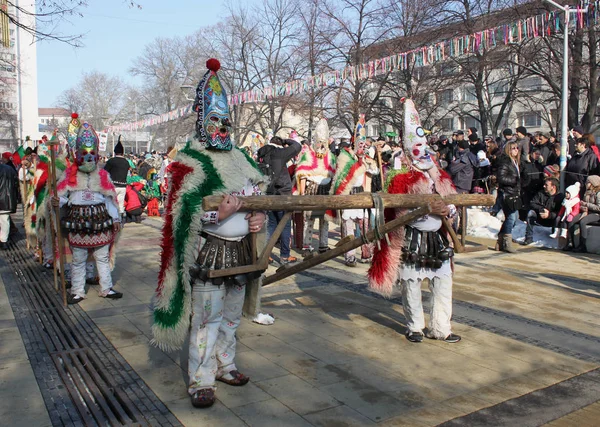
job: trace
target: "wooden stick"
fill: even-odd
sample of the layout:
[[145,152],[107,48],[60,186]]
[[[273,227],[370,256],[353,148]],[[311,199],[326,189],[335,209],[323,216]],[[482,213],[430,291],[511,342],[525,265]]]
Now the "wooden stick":
[[453,242],[454,250],[457,253],[463,253],[464,251],[464,246],[460,240],[459,239],[450,222],[447,218],[443,217],[442,218],[442,222],[444,226],[449,234]]
[[[56,223],[56,232],[60,264],[60,275],[63,305],[67,306],[66,290],[65,277],[64,279],[65,264],[64,241],[62,237],[62,233],[60,221],[60,207],[54,207]],[[56,178],[55,153],[52,146],[58,144],[58,139],[55,144],[50,141],[48,144],[50,146],[52,179],[51,182],[53,197],[57,197],[57,185]]]
[[[275,273],[263,279],[263,286],[270,284],[336,257],[350,250],[358,247],[364,244],[363,238],[359,237],[352,240],[323,253],[309,258],[297,264],[286,266]],[[414,220],[430,213],[431,211],[430,207],[426,205],[399,217],[385,224],[381,232],[386,234]],[[367,240],[371,241],[375,239],[375,231],[371,230],[366,235]]]
[[[241,210],[250,211],[255,210],[296,211],[355,209],[367,209],[375,207],[369,192],[352,195],[314,195],[292,196],[288,195],[239,197],[243,202]],[[380,193],[386,208],[413,208],[422,207],[442,197],[434,194],[427,195],[409,194],[394,194]],[[492,206],[495,202],[493,195],[471,194],[457,194],[447,196],[441,199],[447,204],[452,204],[458,207],[465,206]],[[208,196],[203,198],[203,207],[205,211],[217,210],[223,196]]]

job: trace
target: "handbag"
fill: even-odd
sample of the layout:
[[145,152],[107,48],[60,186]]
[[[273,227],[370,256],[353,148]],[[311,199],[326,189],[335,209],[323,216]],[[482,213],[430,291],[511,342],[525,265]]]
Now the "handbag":
[[504,203],[508,209],[512,211],[516,211],[520,209],[523,205],[522,202],[520,195],[507,196],[505,193],[504,199]]

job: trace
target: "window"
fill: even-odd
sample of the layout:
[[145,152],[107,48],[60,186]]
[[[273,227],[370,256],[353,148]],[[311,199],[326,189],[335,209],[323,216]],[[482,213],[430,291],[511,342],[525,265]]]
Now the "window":
[[[462,129],[467,129],[473,127],[477,129],[479,134],[480,122],[476,119],[472,117],[462,117],[461,119],[462,125]],[[465,134],[465,138],[466,140],[466,136]]]
[[540,112],[530,112],[526,113],[520,113],[518,116],[518,120],[519,126],[523,126],[527,128],[530,127],[540,127],[542,124],[542,117]]
[[475,91],[475,87],[473,86],[468,86],[464,88],[463,89],[463,101],[477,101],[477,97]]
[[498,82],[491,83],[489,86],[490,93],[494,96],[496,96],[505,95],[508,91],[508,84],[504,81],[496,81]]
[[542,88],[542,81],[541,77],[528,77],[520,82],[520,87],[521,87],[523,91],[540,91]]
[[454,131],[454,118],[445,118],[440,120],[440,127],[445,131]]
[[437,93],[437,104],[442,105],[447,105],[453,102],[453,89],[447,89]]

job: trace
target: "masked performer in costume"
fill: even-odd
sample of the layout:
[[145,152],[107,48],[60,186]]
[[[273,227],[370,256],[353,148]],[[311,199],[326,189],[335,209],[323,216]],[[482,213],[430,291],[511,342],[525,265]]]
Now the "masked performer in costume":
[[[215,402],[216,380],[235,386],[243,386],[249,381],[248,377],[239,372],[235,364],[236,344],[235,334],[241,320],[242,311],[248,315],[257,315],[259,283],[258,275],[247,274],[209,279],[207,271],[252,264],[251,233],[257,233],[264,227],[265,212],[238,213],[241,203],[236,196],[258,195],[264,178],[248,155],[235,147],[230,135],[230,117],[226,94],[217,74],[220,64],[216,59],[209,59],[206,63],[208,70],[199,82],[194,108],[198,113],[195,138],[179,151],[171,168],[163,229],[161,263],[156,293],[153,332],[153,343],[164,350],[174,350],[181,347],[189,330],[189,393],[194,407],[209,407]],[[223,195],[223,200],[217,211],[202,211],[202,198],[210,195]]]
[[[328,148],[326,141],[319,141],[314,151],[312,149],[304,151],[301,155],[295,169],[296,181],[299,187],[298,193],[302,195],[325,195],[329,194],[330,189],[333,176],[335,173],[335,158]],[[324,215],[325,211],[304,211],[303,250],[303,256],[313,251],[312,240],[315,220],[319,218],[319,244],[318,249],[319,253],[325,252],[329,249],[328,244],[328,238],[329,224]]]
[[[453,217],[456,213],[456,208],[439,201],[431,204],[431,213],[389,234],[389,244],[384,240],[380,241],[381,249],[375,251],[373,262],[368,273],[370,288],[387,297],[391,296],[395,284],[399,280],[402,287],[403,308],[407,323],[406,338],[415,344],[423,340],[425,324],[421,294],[421,281],[428,278],[432,296],[431,319],[425,335],[429,338],[441,340],[451,343],[458,342],[460,337],[452,333],[451,327],[452,303],[452,263],[453,250],[450,246],[448,234],[442,224],[442,217]],[[404,137],[404,147],[409,166],[398,170],[390,170],[386,181],[387,192],[394,194],[438,194],[444,196],[457,193],[449,176],[437,167],[430,156],[433,150],[427,146],[425,135],[420,123],[418,114],[411,100],[405,100]],[[406,213],[405,209],[397,209],[395,213],[386,211],[387,221]]]
[[75,146],[75,163],[66,172],[57,185],[57,197],[53,198],[52,205],[67,206],[68,214],[61,219],[62,227],[67,230],[70,248],[72,252],[71,275],[71,292],[67,300],[69,304],[76,304],[85,299],[86,265],[89,250],[95,258],[101,289],[98,296],[114,299],[121,298],[123,294],[113,289],[110,262],[113,244],[121,227],[115,188],[107,172],[97,167],[98,157],[98,136],[90,124],[84,122],[78,133]]

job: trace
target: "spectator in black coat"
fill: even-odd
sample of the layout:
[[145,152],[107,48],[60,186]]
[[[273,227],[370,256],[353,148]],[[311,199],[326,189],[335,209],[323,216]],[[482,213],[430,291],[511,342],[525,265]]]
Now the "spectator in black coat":
[[17,207],[19,184],[18,176],[16,171],[6,164],[0,163],[0,249],[6,249],[10,230],[10,214],[16,212]]
[[539,141],[536,147],[540,150],[541,160],[540,160],[543,165],[547,165],[549,157],[552,151],[552,147],[550,143],[550,135],[547,133],[542,133],[539,137]]
[[[268,164],[271,171],[271,183],[268,188],[266,193],[269,195],[291,195],[292,189],[292,184],[290,175],[287,168],[287,162],[297,156],[301,150],[301,144],[291,139],[284,140],[277,136],[271,138],[269,143],[258,150],[257,155],[257,159],[264,159]],[[289,220],[280,237],[280,256],[281,264],[285,264],[297,261],[297,258],[290,256],[290,248],[291,226]],[[272,235],[278,224],[282,219],[285,213],[284,211],[268,211],[268,235]]]
[[478,162],[476,156],[472,154],[469,148],[469,142],[462,140],[458,142],[456,158],[450,163],[448,170],[456,189],[459,194],[470,193],[473,184],[474,170],[478,165]]
[[438,142],[434,144],[434,148],[438,154],[438,158],[440,165],[442,169],[447,169],[453,158],[453,149],[451,145],[447,136],[443,135],[439,137]]
[[502,203],[502,208],[505,219],[498,235],[497,250],[513,253],[517,251],[512,246],[512,232],[518,216],[518,211],[521,206],[520,181],[520,151],[517,142],[508,142],[505,147],[503,156],[499,159],[499,163],[497,175],[497,183],[504,196]]
[[551,145],[551,149],[550,153],[546,162],[546,165],[560,165],[561,146],[560,142],[556,142]]
[[469,135],[468,140],[469,138],[469,148],[471,152],[472,153],[476,156],[479,151],[485,151],[486,149],[485,145],[479,140],[479,138],[476,133],[472,133],[474,134]]
[[530,203],[530,208],[527,215],[527,225],[525,237],[523,244],[528,245],[533,242],[533,226],[536,224],[547,227],[554,227],[557,216],[561,208],[564,197],[564,194],[558,192],[559,184],[557,178],[546,178],[543,185],[543,190],[539,191],[533,198]]
[[521,180],[522,206],[520,210],[520,219],[525,220],[530,207],[530,202],[537,193],[542,190],[544,182],[544,167],[540,160],[540,151],[536,146],[531,153],[531,162],[521,162]]
[[591,147],[596,142],[592,134],[585,134],[583,137],[578,139],[575,144],[575,153],[568,162],[565,171],[565,187],[572,185],[576,182],[580,182],[580,198],[583,198],[585,191],[587,177],[591,175],[598,175],[599,169],[598,159]]

